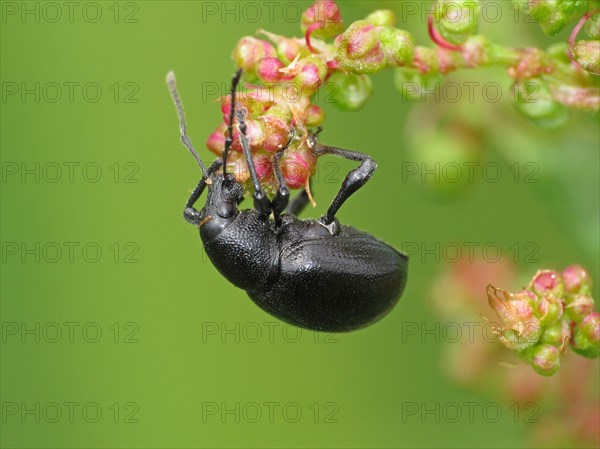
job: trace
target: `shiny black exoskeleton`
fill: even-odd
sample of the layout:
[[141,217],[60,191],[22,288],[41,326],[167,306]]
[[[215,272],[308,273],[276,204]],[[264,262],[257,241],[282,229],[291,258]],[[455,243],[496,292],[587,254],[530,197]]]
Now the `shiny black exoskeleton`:
[[[226,159],[232,143],[231,137],[227,137],[222,159],[218,159],[207,169],[194,149],[187,135],[183,110],[175,85],[173,72],[166,77],[180,117],[181,140],[192,153],[202,169],[203,176],[186,204],[184,218],[199,228],[205,250],[215,267],[233,284],[246,291],[252,300],[264,310],[287,323],[313,330],[339,332],[355,330],[376,322],[389,312],[400,298],[406,285],[408,257],[392,247],[368,234],[345,225],[340,225],[335,216],[344,201],[367,182],[377,167],[375,162],[366,154],[323,145],[317,142],[316,134],[310,134],[308,141],[316,155],[331,154],[360,162],[360,166],[349,173],[325,215],[319,219],[300,220],[296,217],[310,201],[305,191],[289,203],[289,191],[282,176],[279,160],[294,138],[294,130],[290,130],[290,141],[274,155],[273,168],[279,187],[274,199],[270,201],[261,187],[251,156],[244,120],[245,111],[232,106],[228,126],[228,136],[233,136],[234,119],[237,115],[241,143],[254,189],[254,209],[239,210],[238,205],[243,199],[244,189],[226,169]],[[199,212],[193,206],[208,185],[208,195],[205,205]],[[235,96],[241,73],[241,69],[234,77],[230,104],[236,105]]]

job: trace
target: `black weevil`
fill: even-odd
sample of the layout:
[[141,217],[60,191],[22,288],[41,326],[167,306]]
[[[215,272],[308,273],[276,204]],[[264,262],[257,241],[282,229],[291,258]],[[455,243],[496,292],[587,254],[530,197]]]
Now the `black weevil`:
[[[274,154],[273,169],[279,187],[272,202],[261,187],[251,155],[244,119],[245,111],[236,107],[235,95],[242,72],[238,69],[233,79],[231,94],[231,110],[223,155],[206,168],[187,135],[183,107],[175,85],[174,73],[170,72],[166,79],[179,115],[182,142],[197,160],[203,174],[185,207],[184,218],[198,227],[207,255],[220,273],[236,286],[246,291],[252,300],[268,313],[290,324],[319,331],[342,332],[362,328],[379,320],[395,306],[403,292],[407,279],[408,257],[387,244],[362,231],[339,223],[335,216],[345,200],[366,183],[377,167],[374,161],[366,154],[324,145],[317,142],[317,133],[309,134],[308,143],[316,156],[330,154],[361,162],[360,166],[349,173],[324,216],[318,219],[301,220],[296,218],[310,201],[305,191],[289,202],[290,192],[284,181],[279,161],[295,135],[292,127],[288,143]],[[238,120],[242,147],[254,189],[254,209],[239,210],[238,206],[243,199],[244,189],[226,169],[227,156],[231,148],[235,115]],[[207,186],[209,190],[205,205],[199,212],[194,205]]]

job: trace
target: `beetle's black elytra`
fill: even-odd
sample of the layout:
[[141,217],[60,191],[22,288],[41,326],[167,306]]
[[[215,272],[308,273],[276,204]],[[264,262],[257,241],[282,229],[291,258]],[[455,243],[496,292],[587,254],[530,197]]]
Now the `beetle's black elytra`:
[[[408,257],[387,244],[362,231],[339,223],[335,215],[348,197],[368,181],[378,166],[367,154],[319,144],[316,133],[309,135],[309,143],[316,155],[331,154],[360,162],[359,166],[347,175],[326,213],[319,219],[299,220],[298,216],[310,201],[305,191],[290,201],[290,194],[278,163],[295,136],[294,128],[290,130],[290,140],[274,156],[273,170],[278,183],[278,190],[272,202],[263,191],[252,159],[244,121],[244,111],[231,107],[223,156],[206,168],[188,137],[183,109],[175,84],[174,74],[169,72],[167,81],[179,115],[182,142],[195,157],[203,173],[184,209],[184,219],[198,227],[206,253],[218,271],[232,283],[245,291],[256,304],[270,314],[290,324],[314,330],[336,332],[352,331],[372,324],[390,312],[401,296],[406,286],[408,267]],[[241,144],[254,189],[254,209],[238,210],[243,197],[244,189],[226,169],[227,156],[231,148],[235,115],[239,122]],[[232,80],[231,104],[236,105],[235,94],[242,73],[239,69]],[[206,205],[199,211],[193,207],[208,185]]]

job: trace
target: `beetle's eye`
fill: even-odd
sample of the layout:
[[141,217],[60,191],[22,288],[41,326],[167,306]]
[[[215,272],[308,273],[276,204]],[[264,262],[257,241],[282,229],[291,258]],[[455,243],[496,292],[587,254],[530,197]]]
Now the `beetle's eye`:
[[222,218],[229,218],[234,215],[235,207],[232,203],[228,202],[222,202],[217,206],[217,211],[218,215]]

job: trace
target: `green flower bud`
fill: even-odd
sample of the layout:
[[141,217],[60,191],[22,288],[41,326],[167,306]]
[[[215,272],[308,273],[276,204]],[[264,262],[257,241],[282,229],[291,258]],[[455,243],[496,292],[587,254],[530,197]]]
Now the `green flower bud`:
[[552,345],[546,344],[539,344],[530,349],[527,354],[529,362],[533,368],[539,375],[550,376],[556,373],[560,366],[560,352],[558,348]]
[[600,75],[600,40],[580,40],[573,46],[572,51],[573,57],[582,68],[591,73],[598,75]]
[[277,118],[286,123],[290,123],[292,119],[292,112],[288,103],[281,102],[274,105],[274,106],[270,107],[263,117],[273,117]]
[[382,26],[391,27],[395,25],[396,21],[396,16],[394,12],[386,9],[378,10],[373,12],[366,17],[366,20],[376,26]]
[[336,106],[344,110],[358,110],[363,107],[365,103],[370,96],[373,90],[372,83],[370,77],[366,75],[358,75],[351,73],[347,75],[340,72],[336,72],[330,77],[329,82],[333,84],[336,88],[333,95],[333,101]]
[[414,53],[414,43],[412,35],[406,31],[394,28],[384,27],[379,30],[379,37],[386,59],[387,65],[391,67],[397,67],[409,65],[412,62]]
[[464,43],[468,37],[476,33],[478,28],[478,17],[480,13],[480,2],[477,0],[439,0],[435,6],[434,18],[435,18],[438,30],[442,36],[449,42],[456,45]]
[[539,317],[541,326],[545,327],[550,325],[554,323],[561,318],[563,314],[564,308],[563,304],[561,300],[555,296],[547,295],[542,297],[539,301],[537,309],[537,314]]
[[600,13],[596,13],[589,18],[584,27],[585,32],[590,38],[595,39],[600,39]]
[[529,348],[534,345],[540,340],[542,333],[542,329],[538,320],[532,320],[528,322],[518,322],[513,324],[509,327],[503,327],[499,340],[508,349],[520,351]]
[[542,334],[540,341],[544,343],[550,344],[556,347],[560,350],[564,344],[567,342],[570,335],[570,330],[569,323],[565,320],[560,320],[545,329]]
[[589,358],[596,358],[600,356],[600,313],[596,312],[592,312],[579,324],[575,326],[573,334],[572,349],[579,354]]
[[587,12],[589,4],[587,0],[521,0],[516,2],[527,16],[537,20],[545,33],[552,36],[556,35],[568,25],[572,21],[580,17]]
[[413,69],[405,68],[396,68],[394,75],[394,83],[396,88],[405,100],[422,101],[426,98],[425,94],[433,92],[439,88],[441,81],[441,76],[436,73],[423,74]]
[[551,129],[556,128],[564,124],[568,118],[568,110],[566,106],[554,99],[550,90],[546,84],[538,78],[534,79],[517,81],[514,86],[517,100],[515,106],[519,113],[541,127]]

